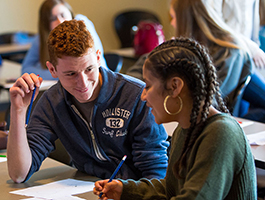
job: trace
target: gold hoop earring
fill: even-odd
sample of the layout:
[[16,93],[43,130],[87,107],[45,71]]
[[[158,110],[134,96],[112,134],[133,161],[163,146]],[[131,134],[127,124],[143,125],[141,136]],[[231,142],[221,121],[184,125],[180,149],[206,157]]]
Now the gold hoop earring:
[[168,110],[166,105],[167,101],[170,96],[169,94],[165,99],[164,102],[164,108],[166,112],[170,115],[176,115],[182,110],[183,104],[182,100],[180,96],[178,96],[180,103],[180,107],[178,111],[174,113],[172,113]]

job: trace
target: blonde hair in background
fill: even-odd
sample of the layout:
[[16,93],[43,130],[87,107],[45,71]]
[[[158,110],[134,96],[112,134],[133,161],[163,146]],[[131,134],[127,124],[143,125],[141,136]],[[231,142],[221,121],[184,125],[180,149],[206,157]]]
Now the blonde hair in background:
[[[187,0],[183,1],[177,0],[171,0],[171,5],[174,10],[176,14],[177,22],[177,26],[176,35],[177,37],[181,36],[193,38],[201,42],[206,46],[210,46],[209,42],[211,42],[219,46],[229,48],[234,48],[241,49],[244,53],[249,53],[248,47],[246,45],[244,41],[237,37],[235,33],[230,29],[207,2],[203,2],[202,0]],[[202,37],[204,36],[210,41],[204,41],[206,39]]]

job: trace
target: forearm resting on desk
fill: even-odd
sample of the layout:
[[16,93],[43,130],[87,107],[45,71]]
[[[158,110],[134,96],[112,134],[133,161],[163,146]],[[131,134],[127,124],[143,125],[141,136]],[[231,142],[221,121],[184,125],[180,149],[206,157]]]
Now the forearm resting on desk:
[[32,161],[32,157],[30,149],[28,143],[26,134],[25,123],[25,113],[27,112],[23,112],[23,114],[19,114],[13,110],[11,105],[11,120],[7,146],[7,160],[9,175],[14,182],[18,183],[23,182],[26,178],[30,168]]

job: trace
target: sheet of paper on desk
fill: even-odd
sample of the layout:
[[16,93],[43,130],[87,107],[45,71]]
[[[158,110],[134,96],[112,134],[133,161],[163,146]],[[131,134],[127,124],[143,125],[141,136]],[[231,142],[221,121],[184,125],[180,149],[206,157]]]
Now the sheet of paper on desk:
[[[57,81],[53,80],[43,80],[43,81],[40,87],[40,90],[46,90],[53,85],[57,83]],[[12,87],[14,83],[15,82],[11,83],[8,83],[4,84],[4,88],[8,89]]]
[[[61,197],[61,198],[52,199],[52,200],[82,200],[83,199],[75,196],[69,196],[69,197],[68,196],[67,197]],[[48,199],[45,198],[26,198],[26,199],[21,199],[21,200],[48,200]],[[50,198],[49,200],[51,200]]]
[[6,162],[7,160],[7,158],[5,157],[0,157],[0,162]]
[[53,197],[53,199],[39,198],[32,198],[20,199],[23,200],[83,200],[83,199],[75,196],[71,196],[67,197],[69,196],[64,197],[66,196],[63,197],[54,199]]
[[45,200],[43,199],[50,200],[72,200],[79,199],[79,200],[83,199],[72,195],[74,195],[92,191],[94,186],[94,182],[87,181],[83,181],[71,179],[66,179],[64,180],[58,181],[47,184],[46,185],[36,186],[20,190],[16,190],[9,193],[33,197],[35,198],[27,198],[27,200],[40,199]]
[[252,145],[265,145],[265,131],[261,131],[263,132],[260,132],[252,134],[247,135],[248,140],[251,146]]
[[253,121],[238,121],[241,127],[243,128],[250,125],[254,123]]

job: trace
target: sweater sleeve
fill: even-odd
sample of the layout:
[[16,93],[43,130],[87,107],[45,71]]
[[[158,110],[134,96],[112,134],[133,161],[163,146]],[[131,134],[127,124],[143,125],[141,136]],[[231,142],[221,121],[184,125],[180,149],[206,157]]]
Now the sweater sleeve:
[[123,191],[121,196],[121,200],[128,200],[143,199],[141,200],[153,199],[166,200],[166,194],[165,181],[164,179],[158,180],[160,179],[152,179],[150,180],[143,178],[138,181],[130,180],[131,179],[125,180],[120,180],[123,184]]
[[127,180],[122,182],[124,187],[121,199],[160,199],[183,200],[185,199],[208,200],[216,199],[214,200],[231,199],[235,200],[248,199],[256,199],[256,189],[255,170],[254,163],[250,149],[242,130],[235,120],[230,120],[222,119],[208,127],[203,131],[196,141],[188,155],[186,167],[182,169],[180,175],[184,178],[176,178],[173,173],[174,164],[179,157],[180,151],[184,142],[185,134],[174,134],[173,137],[169,164],[166,178],[163,180],[152,179],[152,180],[141,179],[138,181]]
[[130,131],[132,131],[131,135],[133,136],[132,141],[132,153],[135,167],[142,171],[142,177],[149,178],[149,179],[154,178],[164,178],[165,176],[168,162],[167,151],[169,144],[166,140],[167,138],[167,133],[162,125],[157,125],[151,112],[149,107],[146,106],[145,102],[139,101],[138,106],[134,115],[132,122],[130,126],[133,127]]
[[229,195],[231,199],[244,199],[244,195],[249,195],[247,188],[253,188],[255,179],[253,176],[255,173],[254,168],[254,164],[250,148],[246,140],[244,133],[241,128],[236,122],[235,120],[226,120],[225,118],[207,126],[195,143],[191,151],[186,171],[185,182],[182,189],[181,189],[177,199],[194,199],[199,200],[214,199],[219,200],[224,199]]
[[183,185],[175,199],[181,200],[187,199],[206,200],[217,199],[215,200],[228,199],[253,199],[251,198],[245,198],[245,196],[251,195],[248,188],[255,188],[254,183],[256,179],[252,177],[255,175],[254,164],[250,148],[246,140],[244,133],[238,123],[234,119],[230,120],[229,118],[223,118],[207,126],[196,141],[190,153],[190,155],[187,161],[187,166],[183,171],[185,175],[185,181]]

